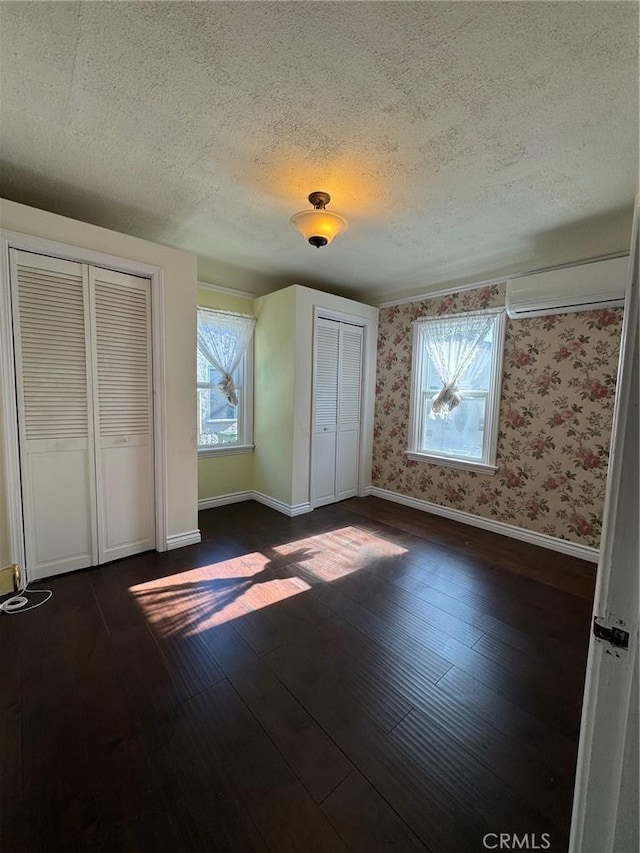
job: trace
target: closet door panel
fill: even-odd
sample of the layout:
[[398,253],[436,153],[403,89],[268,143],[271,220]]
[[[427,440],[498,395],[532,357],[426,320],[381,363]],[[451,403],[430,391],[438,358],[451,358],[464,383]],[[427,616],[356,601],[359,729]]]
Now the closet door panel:
[[338,410],[339,360],[339,346],[340,324],[330,320],[318,319],[315,328],[314,365],[314,418],[312,439],[314,443],[313,462],[314,467],[313,488],[313,506],[320,506],[335,501],[336,485]]
[[77,263],[12,249],[10,254],[18,410],[18,426],[21,462],[27,567],[31,578],[36,579],[89,566],[97,562],[91,380],[87,340],[89,326],[88,281],[86,268]]
[[26,481],[30,498],[30,514],[34,521],[29,564],[32,568],[31,577],[43,577],[87,567],[94,562],[92,520],[87,518],[87,508],[91,506],[93,497],[91,492],[92,470],[86,447],[77,450],[69,449],[39,452],[30,450],[26,458]]
[[341,430],[338,436],[337,494],[337,499],[341,500],[358,495],[359,448],[359,430]]
[[335,501],[336,485],[337,439],[337,432],[333,432],[316,435],[315,458],[315,506],[321,506]]
[[94,398],[96,432],[99,562],[106,562],[155,547],[155,508],[150,312],[150,280],[96,268],[89,268],[94,319],[93,338],[94,382],[97,389]]
[[361,403],[363,328],[341,323],[340,330],[339,375],[338,449],[337,472],[337,499],[341,500],[358,495],[358,489]]
[[[154,529],[153,507],[149,499],[153,492],[153,460],[150,443],[144,441],[139,443],[133,437],[128,444],[113,444],[105,440],[101,450],[102,483],[105,507],[109,507],[104,520],[102,548],[107,559],[115,559],[114,554],[124,555],[122,551],[133,553],[155,547],[151,534]],[[117,497],[126,496],[124,500]]]

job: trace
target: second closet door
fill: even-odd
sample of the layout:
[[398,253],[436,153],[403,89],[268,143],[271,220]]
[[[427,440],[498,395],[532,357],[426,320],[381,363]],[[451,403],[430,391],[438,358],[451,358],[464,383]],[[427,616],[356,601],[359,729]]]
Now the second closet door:
[[321,318],[316,321],[314,345],[314,394],[313,453],[313,505],[320,506],[358,495],[363,339],[362,327]]
[[98,562],[103,563],[155,547],[154,476],[150,319],[150,283],[148,279],[92,267],[89,271],[93,346],[94,404],[98,537]]

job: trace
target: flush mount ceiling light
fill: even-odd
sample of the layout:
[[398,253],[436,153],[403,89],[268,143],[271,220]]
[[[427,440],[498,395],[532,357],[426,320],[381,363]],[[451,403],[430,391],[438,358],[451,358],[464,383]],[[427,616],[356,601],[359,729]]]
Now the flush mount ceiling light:
[[296,228],[309,243],[317,248],[330,244],[334,238],[344,232],[349,227],[347,222],[341,215],[325,210],[326,205],[330,202],[330,195],[325,192],[317,191],[312,193],[307,197],[314,209],[301,211],[293,215],[290,220],[292,227]]

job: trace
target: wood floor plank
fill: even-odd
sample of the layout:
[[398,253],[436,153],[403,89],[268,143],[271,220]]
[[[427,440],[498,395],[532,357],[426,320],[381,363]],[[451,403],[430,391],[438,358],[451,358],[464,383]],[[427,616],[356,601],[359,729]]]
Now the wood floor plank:
[[529,806],[504,783],[474,757],[463,753],[452,739],[448,730],[443,728],[430,717],[418,711],[413,711],[390,733],[390,738],[406,756],[422,767],[429,767],[430,773],[437,777],[439,783],[457,805],[460,814],[467,810],[494,827],[500,827],[501,831],[520,834],[548,832],[552,835],[556,834],[554,824]]
[[419,618],[384,601],[374,599],[366,605],[369,610],[388,624],[393,624],[395,633],[403,633],[440,655],[452,664],[472,675],[476,679],[500,692],[517,703],[524,703],[543,719],[547,719],[563,731],[572,734],[579,723],[581,708],[581,698],[568,690],[566,685],[554,679],[547,678],[531,666],[518,673],[514,673],[501,664],[489,659],[479,652],[449,636],[439,636],[427,630]]
[[228,679],[278,748],[316,802],[322,802],[352,771],[353,767],[346,757],[315,721],[230,625],[222,625],[213,630],[209,639],[213,653]]
[[4,632],[0,641],[3,664],[0,668],[0,849],[12,850],[17,848],[23,833],[17,813],[16,804],[22,801],[22,753],[23,723],[22,662],[20,651],[21,634],[17,630]]
[[228,774],[265,840],[271,849],[287,853],[298,853],[303,850],[313,853],[344,853],[347,849],[332,827],[228,682],[226,681],[190,700],[190,709],[208,730],[215,743],[215,749],[225,766]]
[[362,712],[353,713],[353,705],[338,687],[326,682],[324,675],[307,659],[302,660],[291,647],[284,646],[267,656],[268,663],[299,700],[313,715],[354,764],[412,829],[429,850],[457,853],[462,849],[471,851],[478,848],[478,841],[490,827],[457,809],[427,767],[421,766],[405,755],[401,755],[381,730]]
[[359,772],[355,771],[323,802],[322,809],[353,853],[428,853],[427,849],[374,788]]
[[454,666],[438,682],[438,689],[449,694],[456,703],[466,705],[487,722],[495,726],[501,731],[519,741],[531,752],[540,756],[541,760],[559,775],[573,776],[577,751],[577,740],[566,735],[540,720],[528,711],[511,702],[501,694],[483,684],[472,676]]
[[323,678],[327,688],[334,687],[342,692],[344,699],[368,718],[383,732],[389,732],[414,707],[390,685],[385,672],[378,667],[364,667],[362,659],[344,654],[338,624],[333,622],[326,626],[323,632],[318,631],[313,635],[301,635],[295,644],[287,644],[289,648],[294,647],[300,649],[305,659],[314,665]]
[[411,659],[387,653],[380,644],[374,644],[347,623],[328,622],[324,627],[334,643],[339,643],[338,651],[341,656],[353,656],[362,670],[364,676],[375,680],[381,678],[399,695],[434,722],[444,729],[461,750],[468,751],[543,813],[554,819],[566,813],[571,792],[566,775],[559,774],[554,764],[550,768],[518,738],[501,731],[501,716],[494,711],[492,718],[476,714],[468,704],[460,702],[440,686],[440,681],[428,678],[421,669],[418,655]]
[[[466,622],[484,632],[498,636],[509,646],[537,659],[561,653],[569,657],[572,663],[579,662],[581,655],[576,656],[575,645],[566,642],[564,638],[548,631],[536,633],[528,632],[522,628],[523,623],[527,624],[532,615],[525,605],[519,606],[515,612],[495,607],[495,599],[483,599],[479,601],[470,594],[452,586],[449,580],[442,580],[424,571],[422,576],[418,577],[409,571],[393,578],[392,582],[412,595],[429,602],[433,606]],[[499,616],[491,615],[497,611]],[[586,615],[587,622],[590,616]]]

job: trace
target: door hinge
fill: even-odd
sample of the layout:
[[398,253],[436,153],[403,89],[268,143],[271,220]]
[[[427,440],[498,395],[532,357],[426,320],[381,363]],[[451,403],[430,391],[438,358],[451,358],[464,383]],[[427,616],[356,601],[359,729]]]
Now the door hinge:
[[608,643],[617,648],[628,650],[630,637],[629,632],[619,627],[603,624],[601,617],[594,617],[593,628],[593,632],[595,637]]

